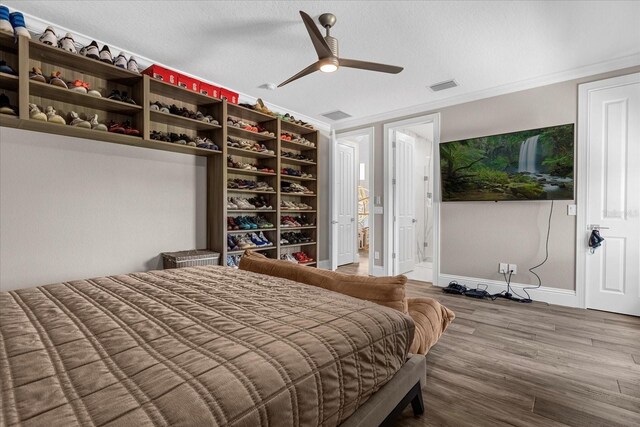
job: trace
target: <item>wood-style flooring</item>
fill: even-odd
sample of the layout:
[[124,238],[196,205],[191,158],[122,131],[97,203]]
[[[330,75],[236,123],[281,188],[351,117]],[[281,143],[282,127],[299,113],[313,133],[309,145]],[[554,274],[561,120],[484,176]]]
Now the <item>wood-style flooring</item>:
[[[408,406],[396,426],[500,426],[504,425],[527,426],[640,426],[640,318],[590,310],[568,308],[539,302],[521,304],[505,300],[476,300],[468,297],[444,295],[440,289],[424,282],[409,281],[407,289],[408,296],[422,296],[435,298],[455,312],[456,318],[444,335],[427,355],[427,378],[422,390],[426,413],[417,419]],[[366,265],[353,264],[338,269],[345,273],[366,274]]]

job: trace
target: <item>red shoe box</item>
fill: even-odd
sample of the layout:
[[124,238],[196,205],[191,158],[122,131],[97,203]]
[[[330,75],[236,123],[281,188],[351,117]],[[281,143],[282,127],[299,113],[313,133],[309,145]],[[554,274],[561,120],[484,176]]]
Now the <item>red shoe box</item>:
[[170,84],[176,85],[178,81],[178,73],[176,72],[157,65],[152,65],[145,70],[141,72],[154,78]]
[[224,88],[220,88],[220,97],[223,98],[227,99],[227,101],[234,104],[238,104],[239,100],[238,97],[239,99],[238,93],[229,90]]
[[178,86],[195,92],[199,92],[200,82],[197,80],[187,76],[180,74],[178,74],[177,80],[177,84]]
[[199,92],[202,94],[215,98],[220,98],[220,88],[217,87],[213,85],[200,81],[199,84]]

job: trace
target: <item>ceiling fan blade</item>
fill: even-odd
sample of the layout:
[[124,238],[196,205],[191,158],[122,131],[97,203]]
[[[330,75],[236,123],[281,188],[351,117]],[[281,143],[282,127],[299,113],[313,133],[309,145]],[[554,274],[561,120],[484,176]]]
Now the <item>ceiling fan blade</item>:
[[319,61],[312,64],[296,74],[285,81],[278,85],[278,87],[281,87],[287,84],[300,78],[310,74],[320,69],[320,63]]
[[403,69],[403,67],[377,63],[364,61],[341,58],[339,58],[339,65],[342,67],[354,68],[387,73],[395,74],[400,73]]
[[319,59],[328,57],[333,56],[333,54],[313,20],[309,15],[302,11],[299,12],[306,27]]

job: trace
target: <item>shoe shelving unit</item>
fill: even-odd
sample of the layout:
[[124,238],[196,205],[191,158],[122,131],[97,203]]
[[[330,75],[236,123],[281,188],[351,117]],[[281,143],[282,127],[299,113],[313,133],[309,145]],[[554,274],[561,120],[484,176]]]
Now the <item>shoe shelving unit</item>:
[[[316,265],[318,253],[318,217],[317,154],[318,132],[264,113],[204,95],[105,63],[22,37],[17,38],[0,32],[0,58],[18,72],[18,76],[0,73],[0,89],[19,110],[19,114],[15,116],[0,114],[0,126],[94,140],[205,157],[207,161],[207,235],[208,249],[221,253],[222,264],[226,265],[227,255],[240,255],[243,251],[228,251],[227,236],[241,234],[249,230],[227,230],[227,217],[264,215],[275,227],[259,230],[272,242],[272,246],[252,249],[272,258],[279,258],[283,254],[302,251],[315,260],[307,265]],[[65,120],[70,111],[82,114],[97,114],[101,123],[130,121],[132,127],[139,130],[139,136],[120,134],[34,120],[29,116],[29,103],[37,104],[42,110],[51,105]],[[97,97],[29,79],[29,73],[33,67],[39,67],[45,77],[58,70],[65,82],[79,80],[89,83],[90,89],[99,90],[104,97]],[[210,138],[220,149],[213,150],[149,139],[152,131],[170,132]],[[149,109],[150,104],[157,101],[214,116],[219,125]],[[268,202],[272,209],[227,209],[227,197],[242,197],[247,199],[262,195]],[[238,178],[266,182],[274,191],[245,190],[227,188],[227,181]],[[265,145],[273,154],[227,146],[227,135]],[[287,245],[280,245],[280,237],[283,232],[303,232],[312,237],[313,242]],[[286,215],[295,216],[304,215],[315,225],[302,227],[281,227],[281,217]],[[273,133],[271,136],[238,128],[228,124],[228,118],[258,125]],[[288,194],[281,191],[281,182],[295,182],[312,190],[314,194]],[[274,173],[229,167],[227,160],[229,156],[237,163],[253,163],[272,169]],[[317,146],[313,147],[284,140],[280,137],[282,132],[302,136]],[[127,93],[134,100],[133,104],[107,98],[113,89]],[[281,201],[303,202],[313,206],[311,210],[281,208]],[[282,175],[281,170],[287,167],[313,174],[313,178]],[[282,150],[303,154],[314,161],[293,159],[282,156]]]

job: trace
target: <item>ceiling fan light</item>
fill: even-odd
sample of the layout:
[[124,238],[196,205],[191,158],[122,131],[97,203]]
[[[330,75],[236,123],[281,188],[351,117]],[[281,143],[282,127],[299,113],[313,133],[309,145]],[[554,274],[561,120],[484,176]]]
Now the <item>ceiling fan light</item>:
[[338,66],[332,63],[328,63],[321,65],[320,70],[321,71],[327,73],[335,72],[338,68]]

